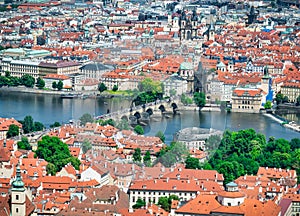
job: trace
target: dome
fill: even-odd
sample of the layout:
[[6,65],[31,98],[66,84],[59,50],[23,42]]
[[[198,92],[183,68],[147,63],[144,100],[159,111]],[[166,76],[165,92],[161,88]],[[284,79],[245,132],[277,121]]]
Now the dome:
[[17,165],[16,174],[16,178],[12,183],[13,189],[24,189],[24,182],[22,180],[21,176],[21,172],[19,164]]

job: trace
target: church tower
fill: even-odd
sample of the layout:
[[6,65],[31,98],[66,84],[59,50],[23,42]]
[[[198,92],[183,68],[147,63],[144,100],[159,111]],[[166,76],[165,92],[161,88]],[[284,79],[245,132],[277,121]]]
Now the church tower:
[[17,166],[16,175],[16,179],[12,182],[11,195],[11,215],[16,216],[25,216],[26,214],[26,194],[24,184],[21,177],[21,172],[19,164]]
[[265,66],[263,72],[263,76],[261,80],[261,89],[268,94],[270,89],[270,78],[268,70],[268,68],[269,67]]
[[209,32],[208,39],[214,41],[215,41],[215,29],[213,23],[211,23],[209,28]]

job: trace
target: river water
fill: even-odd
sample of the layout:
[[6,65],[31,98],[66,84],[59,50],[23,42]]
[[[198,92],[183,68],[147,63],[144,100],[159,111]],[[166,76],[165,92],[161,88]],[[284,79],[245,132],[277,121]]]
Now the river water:
[[[129,108],[131,101],[119,98],[105,99],[99,98],[95,99],[91,98],[82,99],[78,98],[74,99],[63,99],[58,96],[39,94],[34,94],[0,91],[0,117],[12,117],[18,120],[22,120],[27,115],[31,115],[35,121],[39,121],[48,126],[56,121],[63,123],[67,123],[71,119],[77,119],[85,113],[98,116],[108,112],[116,111],[122,108]],[[271,135],[277,138],[284,138],[289,140],[295,137],[300,138],[300,133],[285,128],[272,119],[260,114],[229,113],[223,112],[204,112],[200,113],[197,111],[182,111],[180,115],[176,115],[170,118],[164,118],[151,121],[149,125],[144,127],[146,135],[155,135],[159,130],[165,133],[167,144],[172,141],[174,133],[182,128],[194,126],[196,127],[211,128],[222,130],[228,129],[233,130],[237,130],[249,128],[253,128],[257,131],[265,134],[268,139]],[[300,123],[300,118],[299,114],[290,114],[283,116]]]

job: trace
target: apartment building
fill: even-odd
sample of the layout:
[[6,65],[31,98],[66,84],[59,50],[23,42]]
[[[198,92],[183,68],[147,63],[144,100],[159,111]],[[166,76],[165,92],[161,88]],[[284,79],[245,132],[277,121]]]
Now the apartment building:
[[251,88],[237,88],[233,91],[232,100],[232,112],[236,112],[255,113],[259,113],[262,104],[263,94],[261,89]]
[[27,60],[15,60],[11,58],[3,58],[1,64],[2,69],[1,70],[1,75],[5,75],[5,72],[10,72],[10,75],[13,76],[17,77],[21,77],[24,75],[29,75],[34,77],[35,78],[39,77],[39,67],[40,61],[36,60],[37,61]]

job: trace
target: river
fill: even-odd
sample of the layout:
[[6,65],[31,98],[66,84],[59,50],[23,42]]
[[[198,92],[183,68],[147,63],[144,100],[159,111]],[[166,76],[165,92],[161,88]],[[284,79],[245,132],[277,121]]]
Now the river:
[[[14,92],[0,91],[0,117],[12,117],[18,120],[22,120],[27,115],[31,115],[35,121],[40,121],[47,127],[56,121],[63,123],[67,123],[71,119],[77,119],[85,113],[98,116],[105,113],[109,110],[111,112],[116,111],[122,108],[126,108],[130,106],[130,101],[119,98],[106,99],[98,98],[97,99],[91,98],[82,99],[78,98],[74,99],[63,99],[58,96],[39,94],[20,93]],[[196,127],[213,128],[221,130],[229,129],[232,130],[237,130],[249,128],[253,128],[257,131],[265,134],[268,139],[271,135],[277,138],[284,138],[289,140],[295,137],[300,138],[300,133],[285,128],[273,120],[263,115],[259,114],[228,113],[224,112],[204,112],[200,113],[196,111],[182,111],[180,115],[176,115],[170,118],[163,118],[158,121],[151,121],[149,126],[145,126],[145,135],[155,135],[159,130],[165,133],[167,144],[172,141],[174,133],[182,128],[194,126]],[[298,114],[290,114],[283,117],[292,118],[300,124],[300,119]]]

